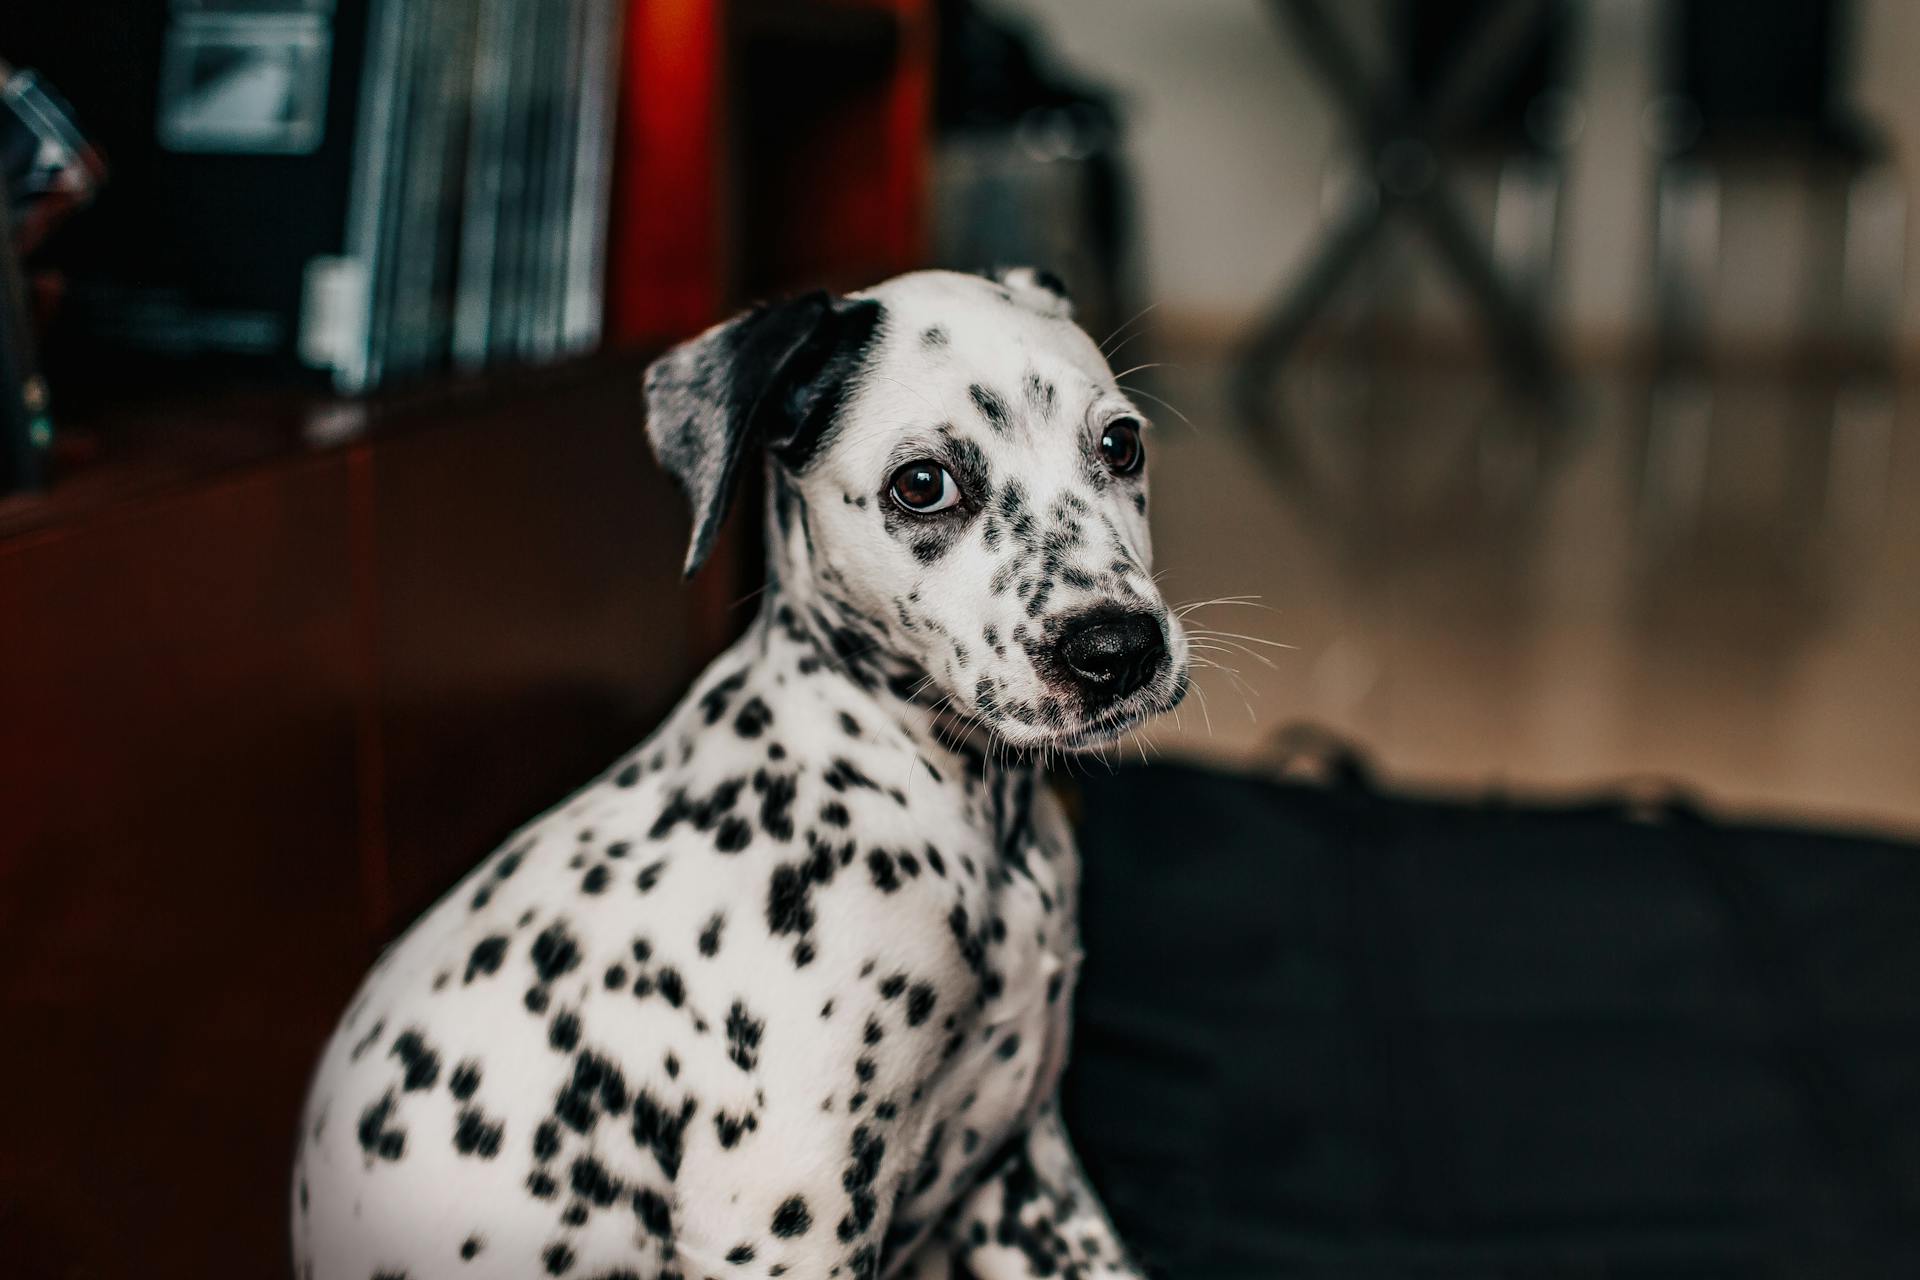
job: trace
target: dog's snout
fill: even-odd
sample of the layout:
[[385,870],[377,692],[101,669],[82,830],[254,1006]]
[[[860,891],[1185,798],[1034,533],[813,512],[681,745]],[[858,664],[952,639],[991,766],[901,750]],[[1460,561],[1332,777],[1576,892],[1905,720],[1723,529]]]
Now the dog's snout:
[[1156,616],[1144,611],[1094,617],[1071,626],[1060,639],[1059,652],[1062,661],[1088,691],[1109,698],[1122,697],[1142,687],[1152,678],[1167,652],[1162,628]]

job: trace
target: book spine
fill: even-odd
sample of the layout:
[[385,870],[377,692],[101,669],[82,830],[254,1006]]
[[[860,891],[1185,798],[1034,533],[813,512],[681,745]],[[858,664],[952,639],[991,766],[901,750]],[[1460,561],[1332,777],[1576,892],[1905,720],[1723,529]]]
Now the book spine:
[[382,264],[382,210],[388,202],[389,179],[394,170],[395,125],[400,85],[398,71],[404,38],[406,0],[371,0],[347,214],[344,257],[361,280],[353,333],[344,333],[328,345],[335,357],[334,384],[341,393],[354,394],[368,389],[377,378],[374,335],[378,303],[375,286]]

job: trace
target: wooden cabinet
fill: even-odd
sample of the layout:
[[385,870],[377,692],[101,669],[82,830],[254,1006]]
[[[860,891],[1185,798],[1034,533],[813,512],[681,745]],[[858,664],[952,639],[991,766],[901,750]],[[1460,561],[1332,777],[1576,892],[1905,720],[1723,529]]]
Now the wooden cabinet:
[[[185,481],[148,467],[146,485],[102,494],[78,479],[71,494],[0,504],[0,790],[0,1037],[0,1094],[13,1100],[0,1153],[0,1273],[23,1276],[263,1276],[285,1270],[286,1180],[297,1110],[312,1058],[377,947],[505,834],[563,796],[650,728],[739,618],[741,557],[729,553],[696,592],[679,580],[686,524],[682,499],[646,453],[635,359],[613,359],[366,408],[250,401],[198,414],[201,477]],[[193,453],[194,422],[162,415],[150,424],[115,424],[122,450]],[[228,414],[251,416],[250,456],[216,466]],[[303,422],[350,435],[320,449],[298,444]],[[107,470],[141,476],[138,456]]]

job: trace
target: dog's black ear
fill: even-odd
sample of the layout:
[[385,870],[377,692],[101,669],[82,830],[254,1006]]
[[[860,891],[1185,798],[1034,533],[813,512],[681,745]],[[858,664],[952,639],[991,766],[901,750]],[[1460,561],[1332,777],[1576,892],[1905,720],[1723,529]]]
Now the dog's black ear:
[[706,559],[732,501],[743,459],[759,446],[774,447],[791,466],[803,466],[830,427],[880,323],[880,306],[876,301],[845,299],[819,291],[759,308],[716,326],[668,351],[647,369],[644,380],[648,437],[660,462],[679,482],[691,506],[692,532],[684,572],[690,577]]
[[1044,268],[1028,266],[995,267],[987,277],[1004,286],[1019,304],[1054,318],[1071,319],[1073,314],[1072,302],[1064,283],[1058,275]]

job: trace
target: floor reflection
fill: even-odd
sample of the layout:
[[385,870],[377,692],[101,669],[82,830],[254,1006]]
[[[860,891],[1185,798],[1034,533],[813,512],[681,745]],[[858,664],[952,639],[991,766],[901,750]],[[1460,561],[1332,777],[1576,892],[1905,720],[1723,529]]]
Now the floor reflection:
[[1278,726],[1311,719],[1363,743],[1389,775],[1407,783],[1508,784],[1534,792],[1653,777],[1681,785],[1728,811],[1791,815],[1920,832],[1920,568],[1920,405],[1890,384],[1845,384],[1813,377],[1724,375],[1653,385],[1646,377],[1587,376],[1548,414],[1512,405],[1486,370],[1436,364],[1362,366],[1326,359],[1291,376],[1267,430],[1243,428],[1230,413],[1224,359],[1181,355],[1149,385],[1192,422],[1159,411],[1154,476],[1156,559],[1170,600],[1256,595],[1259,600],[1202,606],[1191,620],[1215,632],[1197,696],[1153,733],[1147,750],[1254,762]]

